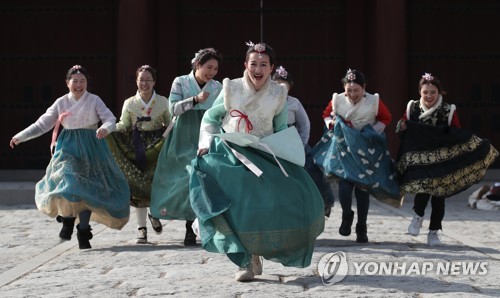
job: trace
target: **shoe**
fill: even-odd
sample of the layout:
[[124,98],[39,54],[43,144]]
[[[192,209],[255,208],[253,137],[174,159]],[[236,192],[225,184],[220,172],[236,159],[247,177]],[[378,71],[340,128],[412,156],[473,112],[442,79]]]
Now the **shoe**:
[[339,234],[343,236],[349,236],[351,233],[351,229],[353,221],[354,215],[354,211],[353,213],[352,209],[350,215],[346,216],[347,217],[343,216],[342,219],[341,225],[339,228]]
[[436,246],[441,244],[440,235],[439,237],[438,230],[429,230],[429,232],[427,238],[427,244],[430,246]]
[[192,227],[193,221],[191,221],[187,220],[185,225],[186,229],[186,232],[184,242],[184,246],[195,246],[196,244],[196,235],[193,230]]
[[82,249],[88,249],[92,248],[90,244],[89,240],[93,238],[91,231],[92,230],[90,224],[89,227],[85,230],[81,230],[78,223],[77,228],[77,237],[79,244],[79,248]]
[[146,244],[147,242],[147,228],[145,227],[139,227],[138,230],[138,234],[136,239],[136,243],[139,244]]
[[148,212],[148,216],[154,231],[155,231],[156,234],[159,235],[162,233],[162,225],[159,219],[155,218],[150,214]]
[[324,211],[325,217],[329,217],[328,218],[330,217],[331,213],[332,206],[326,206],[325,204],[325,209]]
[[252,269],[252,265],[250,264],[249,266],[245,268],[241,267],[239,269],[235,276],[235,280],[241,282],[254,280],[254,273]]
[[419,234],[420,229],[421,229],[423,221],[423,217],[421,217],[416,214],[415,214],[412,220],[412,221],[408,227],[408,233],[413,236],[418,236]]
[[262,275],[263,270],[263,266],[262,262],[261,257],[256,255],[252,255],[251,263],[252,265],[252,270],[255,276],[256,275]]
[[65,241],[70,240],[74,230],[74,226],[75,220],[77,218],[71,217],[60,217],[59,215],[60,219],[60,220],[63,224],[59,234],[60,239]]
[[364,225],[358,223],[357,225],[356,223],[356,236],[357,234],[356,242],[361,243],[366,243],[368,242],[367,231],[367,226],[366,224],[362,224]]

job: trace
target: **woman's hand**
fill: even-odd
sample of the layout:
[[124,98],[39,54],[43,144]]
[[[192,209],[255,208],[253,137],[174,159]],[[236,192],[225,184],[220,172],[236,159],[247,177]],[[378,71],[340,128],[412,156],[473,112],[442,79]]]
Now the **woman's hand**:
[[402,132],[407,129],[406,121],[404,120],[399,120],[396,126],[396,133],[398,133]]
[[400,124],[399,130],[402,131],[406,130],[407,127],[406,122],[407,121],[401,121]]
[[19,144],[19,139],[15,138],[12,138],[10,142],[10,147],[13,148],[14,148],[14,146]]
[[196,102],[199,103],[204,103],[208,98],[210,94],[209,92],[203,91],[201,92],[197,95],[196,96]]
[[202,156],[208,153],[208,149],[206,148],[201,148],[197,150],[197,155],[201,157]]
[[105,138],[108,134],[107,130],[103,128],[99,128],[96,133],[96,137],[99,139],[101,139]]

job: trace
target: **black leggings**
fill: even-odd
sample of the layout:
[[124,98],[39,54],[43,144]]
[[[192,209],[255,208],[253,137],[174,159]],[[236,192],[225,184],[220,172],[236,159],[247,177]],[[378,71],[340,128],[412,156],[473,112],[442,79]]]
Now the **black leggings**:
[[341,204],[342,210],[342,216],[346,217],[350,215],[352,211],[351,207],[352,205],[352,197],[353,189],[356,198],[357,206],[357,222],[361,225],[366,225],[370,202],[369,199],[369,193],[357,187],[353,183],[343,180],[339,180],[339,200]]
[[432,210],[430,219],[429,230],[438,230],[442,229],[442,221],[444,217],[445,211],[445,199],[441,197],[435,197],[428,194],[419,193],[415,195],[414,201],[414,205],[413,209],[418,216],[423,217],[425,213],[425,209],[430,199],[431,199],[431,204]]

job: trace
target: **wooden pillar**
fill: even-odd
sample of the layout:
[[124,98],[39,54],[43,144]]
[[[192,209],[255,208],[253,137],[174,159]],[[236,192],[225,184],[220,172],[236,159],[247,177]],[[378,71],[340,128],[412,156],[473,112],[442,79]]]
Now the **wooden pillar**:
[[135,81],[135,70],[142,65],[148,64],[154,67],[157,62],[156,15],[155,5],[156,0],[120,0],[118,3],[116,42],[116,97],[114,100],[116,109],[115,114],[119,118],[124,99],[134,95],[137,89]]
[[168,97],[169,95],[172,83],[175,77],[182,74],[177,73],[178,65],[179,46],[178,45],[180,39],[178,27],[178,17],[179,13],[178,8],[180,0],[174,1],[167,1],[159,0],[158,2],[157,11],[159,11],[157,23],[157,34],[158,48],[157,46],[158,56],[157,66],[158,72],[158,81],[156,84],[157,92],[162,95]]
[[367,72],[369,72],[368,81],[369,86],[374,87],[369,89],[380,93],[382,99],[387,106],[393,116],[393,120],[385,130],[388,140],[389,148],[393,156],[395,156],[399,143],[399,138],[395,133],[395,129],[397,122],[404,112],[408,99],[408,67],[407,20],[406,1],[378,0],[366,2],[370,3],[365,13],[368,19],[366,37]]

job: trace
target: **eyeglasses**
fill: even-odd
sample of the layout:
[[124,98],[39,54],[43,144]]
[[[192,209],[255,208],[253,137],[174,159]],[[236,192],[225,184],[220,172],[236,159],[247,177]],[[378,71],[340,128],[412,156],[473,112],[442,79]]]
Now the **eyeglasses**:
[[138,80],[137,81],[137,82],[144,83],[150,83],[155,81],[153,79],[149,79],[145,80],[142,79]]

